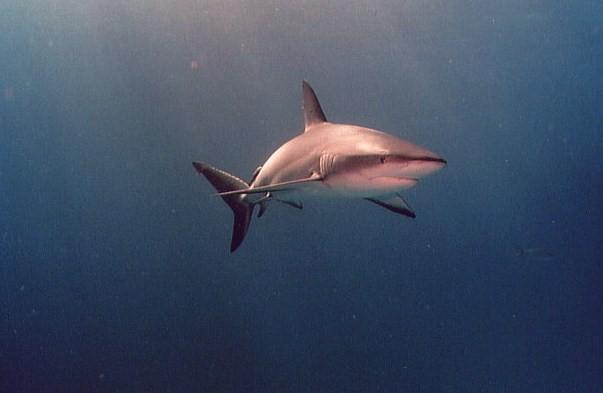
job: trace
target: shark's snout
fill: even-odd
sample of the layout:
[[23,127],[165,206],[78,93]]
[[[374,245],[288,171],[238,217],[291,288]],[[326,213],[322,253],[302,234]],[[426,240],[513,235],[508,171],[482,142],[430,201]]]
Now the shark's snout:
[[392,176],[413,179],[419,179],[435,173],[447,165],[447,161],[440,156],[428,150],[412,144],[406,143],[404,148],[386,158],[385,162],[387,171],[391,173]]
[[431,158],[423,157],[421,158],[411,159],[407,161],[400,165],[399,170],[401,176],[414,179],[419,179],[430,175],[438,171],[443,168],[446,164],[445,160],[441,158]]
[[440,169],[447,165],[447,161],[444,159],[434,154],[435,155],[424,157],[420,157],[416,159],[416,160],[424,162],[426,164],[436,166]]

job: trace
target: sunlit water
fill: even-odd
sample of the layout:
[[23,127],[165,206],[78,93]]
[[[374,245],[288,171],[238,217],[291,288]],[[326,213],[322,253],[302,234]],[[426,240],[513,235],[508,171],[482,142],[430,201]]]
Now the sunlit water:
[[[602,386],[603,276],[602,254],[603,94],[603,7],[601,2],[507,1],[250,2],[6,0],[0,6],[0,392],[595,392]],[[274,149],[303,129],[300,85],[303,78],[313,83],[329,119],[382,129],[437,152],[448,160],[447,167],[404,194],[418,217],[411,221],[365,201],[308,201],[302,211],[275,204],[254,225],[237,254],[228,254],[232,213],[190,166],[193,160],[207,161],[246,180]]]

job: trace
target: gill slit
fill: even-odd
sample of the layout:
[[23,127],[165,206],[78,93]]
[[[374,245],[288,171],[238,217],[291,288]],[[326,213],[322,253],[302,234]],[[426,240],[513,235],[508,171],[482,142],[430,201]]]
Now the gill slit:
[[327,176],[331,171],[333,167],[335,156],[332,154],[327,153],[323,153],[320,157],[319,162],[319,168],[320,174],[323,178]]

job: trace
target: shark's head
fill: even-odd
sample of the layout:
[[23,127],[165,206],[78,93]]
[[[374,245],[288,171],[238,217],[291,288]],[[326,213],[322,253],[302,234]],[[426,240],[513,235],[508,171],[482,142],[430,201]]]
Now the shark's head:
[[[321,171],[330,185],[347,193],[354,194],[364,194],[368,189],[368,195],[380,195],[390,192],[394,192],[414,186],[419,179],[434,173],[444,167],[447,163],[444,159],[435,153],[389,134],[374,130],[351,126],[343,126],[349,128],[340,132],[341,149],[336,149],[322,158],[321,163]],[[346,133],[350,138],[345,138]]]
[[447,163],[444,159],[435,153],[397,137],[377,131],[367,130],[365,140],[366,146],[363,146],[370,157],[374,157],[375,164],[366,169],[376,175],[415,179],[417,180],[433,173],[443,168]]

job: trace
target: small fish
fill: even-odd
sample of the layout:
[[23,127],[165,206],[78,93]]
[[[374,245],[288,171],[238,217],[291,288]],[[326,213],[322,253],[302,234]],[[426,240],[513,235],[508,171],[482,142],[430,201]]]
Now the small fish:
[[515,247],[515,256],[518,257],[539,260],[550,260],[555,258],[555,254],[548,249],[540,247]]

